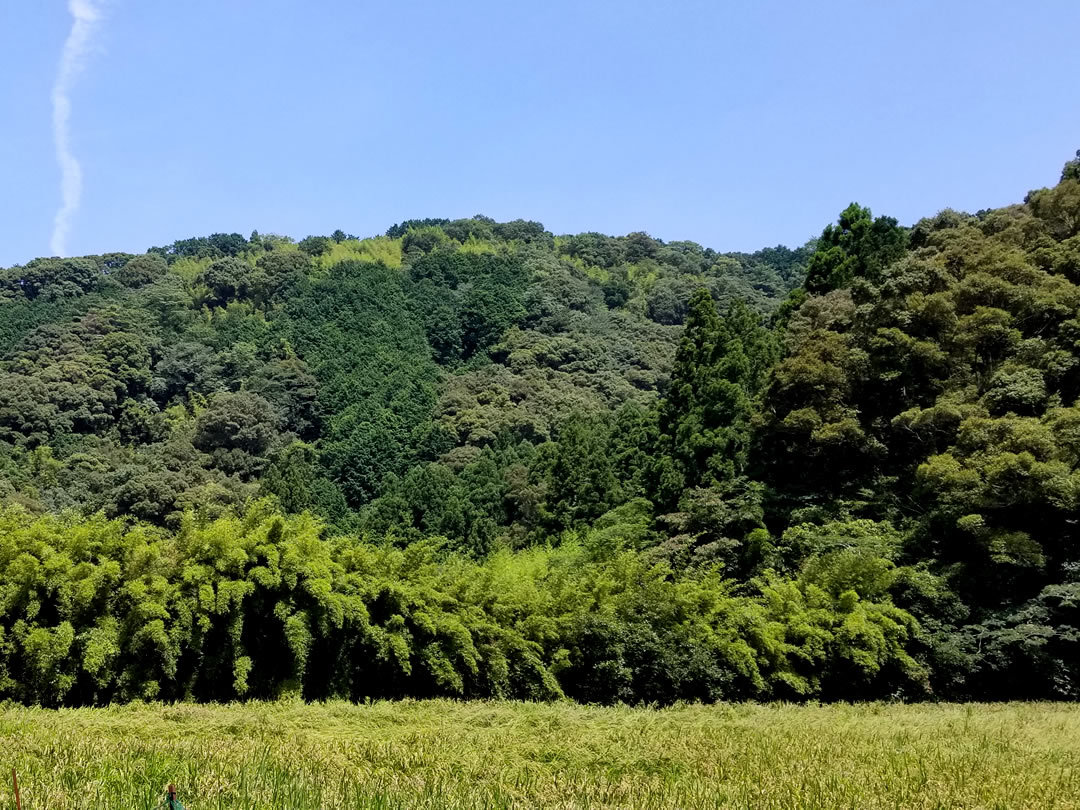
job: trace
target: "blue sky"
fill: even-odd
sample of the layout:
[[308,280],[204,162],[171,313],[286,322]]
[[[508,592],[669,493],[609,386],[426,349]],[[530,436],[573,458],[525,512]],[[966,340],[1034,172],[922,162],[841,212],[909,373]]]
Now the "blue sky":
[[[1020,201],[1027,190],[1056,182],[1062,164],[1079,148],[1080,4],[1075,0],[906,2],[588,2],[386,2],[331,0],[96,0],[104,9],[81,74],[71,85],[70,146],[82,169],[83,189],[66,244],[71,255],[147,247],[210,232],[328,233],[336,228],[368,236],[408,217],[473,215],[541,220],[554,232],[645,230],[664,240],[691,239],[724,251],[804,242],[853,200],[908,223],[947,206],[970,210]],[[61,195],[49,100],[72,19],[65,0],[0,0],[0,267],[46,254]]]

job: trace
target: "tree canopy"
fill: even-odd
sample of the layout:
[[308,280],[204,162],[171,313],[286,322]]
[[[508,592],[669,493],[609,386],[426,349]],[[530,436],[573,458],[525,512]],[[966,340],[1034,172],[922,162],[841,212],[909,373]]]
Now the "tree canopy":
[[309,699],[445,695],[659,702],[745,698],[1080,698],[1080,181],[1074,159],[1054,187],[1032,191],[1022,203],[974,214],[945,210],[906,227],[854,203],[807,245],[734,254],[639,233],[554,235],[536,221],[409,219],[374,237],[215,234],[131,254],[36,260],[0,271],[0,699],[64,706],[141,698],[216,700],[297,694]]

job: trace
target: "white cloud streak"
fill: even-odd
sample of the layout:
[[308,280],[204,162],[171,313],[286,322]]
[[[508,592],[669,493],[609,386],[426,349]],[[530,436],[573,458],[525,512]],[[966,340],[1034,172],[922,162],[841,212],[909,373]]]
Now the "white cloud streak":
[[70,91],[75,80],[84,67],[91,41],[101,19],[101,10],[94,0],[69,0],[68,7],[73,19],[72,28],[64,44],[56,80],[52,90],[53,130],[57,161],[61,172],[61,205],[56,214],[50,244],[51,254],[58,256],[65,255],[67,238],[72,218],[79,209],[82,191],[82,169],[71,148],[70,125],[71,106]]

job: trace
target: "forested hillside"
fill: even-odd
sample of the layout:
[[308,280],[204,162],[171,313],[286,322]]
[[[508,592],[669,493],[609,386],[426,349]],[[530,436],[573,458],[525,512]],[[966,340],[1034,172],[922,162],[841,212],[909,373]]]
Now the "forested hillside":
[[732,254],[636,234],[555,236],[537,222],[433,219],[403,222],[375,238],[217,234],[130,254],[35,260],[0,273],[0,697],[55,706],[134,699],[447,695],[618,700],[1080,697],[1080,152],[1055,187],[1032,192],[1022,204],[970,214],[947,210],[907,227],[854,204],[805,247]]

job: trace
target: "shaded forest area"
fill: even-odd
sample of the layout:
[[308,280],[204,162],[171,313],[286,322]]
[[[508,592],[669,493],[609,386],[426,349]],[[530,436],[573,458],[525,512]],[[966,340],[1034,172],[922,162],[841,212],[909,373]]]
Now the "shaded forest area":
[[1055,187],[1032,191],[1022,204],[970,214],[947,210],[905,228],[854,203],[807,246],[732,254],[636,234],[556,236],[534,221],[408,220],[376,238],[218,234],[130,254],[35,260],[0,273],[0,697],[55,706],[137,699],[350,698],[451,695],[664,703],[682,699],[1080,698],[1080,152]]

